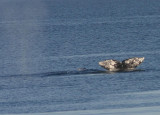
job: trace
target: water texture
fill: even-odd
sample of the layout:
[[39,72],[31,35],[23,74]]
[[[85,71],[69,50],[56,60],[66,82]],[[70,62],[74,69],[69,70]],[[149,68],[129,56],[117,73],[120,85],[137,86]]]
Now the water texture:
[[[112,114],[118,115],[131,114],[155,114],[159,114],[160,102],[160,71],[159,67],[160,51],[160,34],[159,30],[160,24],[160,1],[156,0],[136,0],[132,1],[126,0],[36,0],[32,1],[24,0],[1,0],[0,3],[0,55],[0,114],[49,114],[79,114],[83,115],[91,114],[95,115]],[[99,66],[98,62],[103,60],[110,59],[123,60],[132,57],[141,57],[145,57],[145,61],[134,71],[128,72],[108,72]]]

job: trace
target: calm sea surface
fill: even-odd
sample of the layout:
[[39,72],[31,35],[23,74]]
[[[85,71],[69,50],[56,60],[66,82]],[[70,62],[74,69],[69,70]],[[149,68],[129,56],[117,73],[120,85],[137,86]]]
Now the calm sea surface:
[[[160,111],[160,24],[160,1],[156,0],[1,0],[0,3],[0,114],[23,114],[46,115],[50,114],[61,115],[104,115],[108,114],[119,115],[159,115]],[[132,57],[141,57],[145,56],[145,61],[138,67],[136,71],[128,72],[119,72],[115,73],[107,72],[97,64],[101,60],[112,59],[121,60]],[[87,68],[79,72],[79,68]]]

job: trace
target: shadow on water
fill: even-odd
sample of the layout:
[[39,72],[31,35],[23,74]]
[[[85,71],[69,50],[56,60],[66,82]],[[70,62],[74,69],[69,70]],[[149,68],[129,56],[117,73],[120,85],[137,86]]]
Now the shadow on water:
[[133,72],[137,72],[146,71],[141,69],[137,69],[130,71],[105,71],[105,70],[91,69],[81,68],[76,70],[70,71],[60,71],[48,72],[40,73],[26,74],[8,75],[0,76],[1,77],[28,77],[26,76],[33,77],[40,77],[55,76],[59,76],[74,75],[80,75],[85,74],[83,75],[88,74],[109,74],[124,73]]

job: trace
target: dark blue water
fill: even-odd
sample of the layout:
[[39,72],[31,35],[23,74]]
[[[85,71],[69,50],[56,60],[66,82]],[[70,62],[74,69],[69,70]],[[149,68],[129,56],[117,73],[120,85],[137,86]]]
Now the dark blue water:
[[[75,114],[119,114],[139,112],[143,114],[149,113],[154,114],[159,111],[160,105],[160,70],[159,66],[160,62],[160,12],[160,1],[156,0],[129,0],[43,0],[36,0],[32,1],[26,0],[1,0],[0,3],[0,114],[4,114],[13,113],[11,114],[24,113],[34,114],[47,113],[56,114],[60,113],[66,115],[68,110],[68,115]],[[139,57],[144,56],[145,60],[135,71],[129,72],[118,72],[114,73],[106,71],[98,65],[98,62],[107,59],[112,59],[121,60],[135,56]],[[85,68],[82,71],[78,68]]]

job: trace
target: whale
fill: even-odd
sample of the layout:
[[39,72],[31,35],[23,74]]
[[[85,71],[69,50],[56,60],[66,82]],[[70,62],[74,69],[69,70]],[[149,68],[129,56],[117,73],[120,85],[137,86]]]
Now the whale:
[[99,65],[107,70],[112,71],[122,71],[133,70],[143,62],[145,58],[143,57],[132,57],[134,58],[129,58],[122,61],[115,60],[111,59],[102,61],[99,62]]

